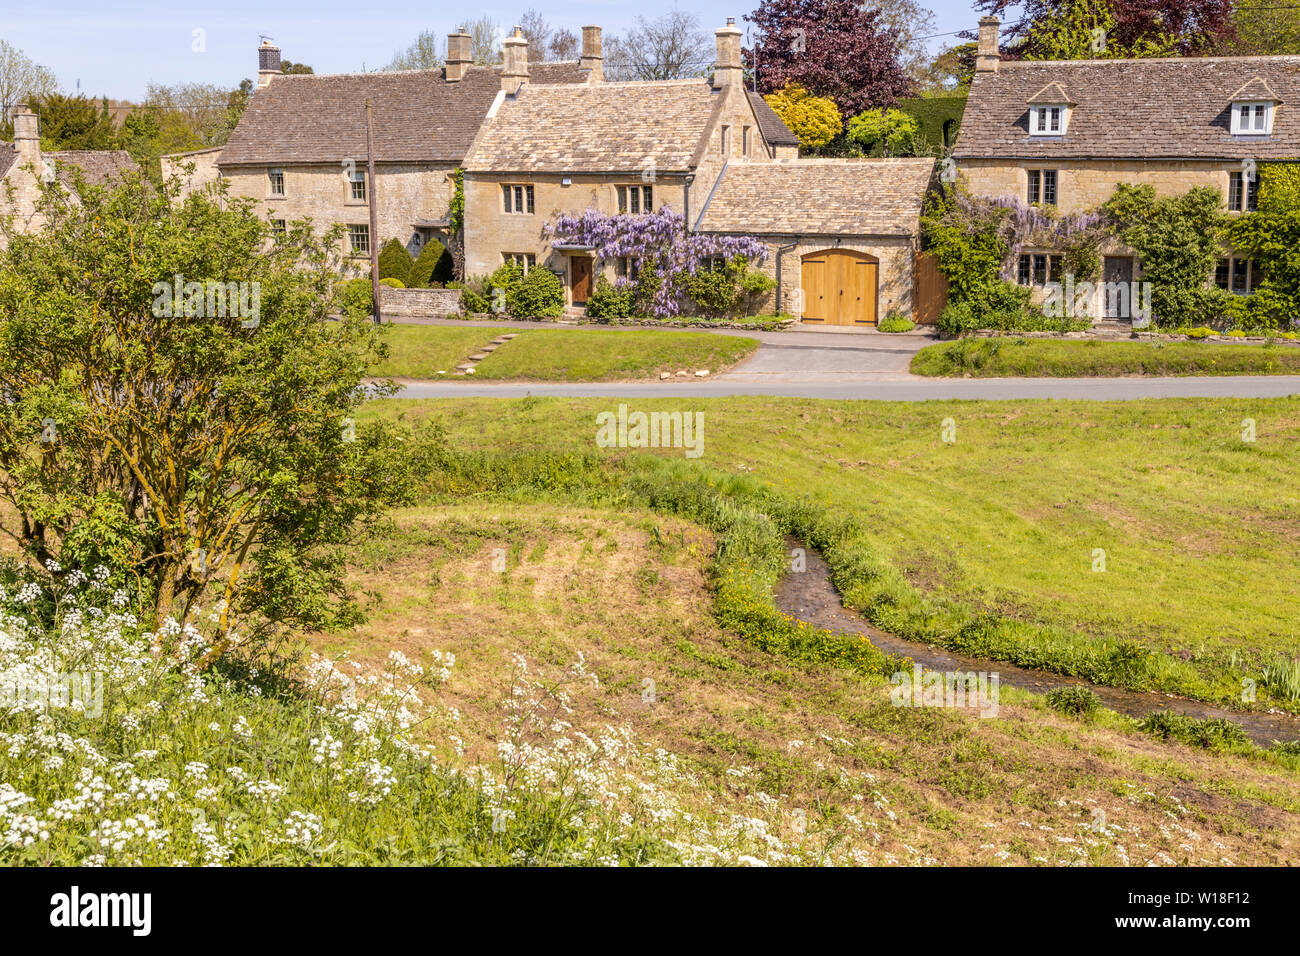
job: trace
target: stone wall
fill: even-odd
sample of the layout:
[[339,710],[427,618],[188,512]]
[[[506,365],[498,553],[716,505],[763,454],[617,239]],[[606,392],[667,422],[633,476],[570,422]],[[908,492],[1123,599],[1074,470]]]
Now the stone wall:
[[[281,165],[284,175],[284,197],[270,196],[269,167],[222,167],[222,175],[229,181],[231,195],[247,196],[260,200],[264,216],[275,219],[296,220],[310,217],[319,229],[339,224],[369,225],[369,189],[366,200],[352,201],[349,182],[342,164]],[[399,238],[415,256],[421,251],[413,224],[416,219],[440,219],[447,216],[454,191],[453,166],[424,163],[390,164],[379,163],[376,167],[378,194],[378,236],[371,239],[380,246],[390,238]],[[345,254],[349,247],[345,235],[341,244]],[[365,161],[358,161],[357,169],[365,170]],[[355,257],[363,264],[368,257]]]
[[[858,240],[798,236],[764,237],[770,253],[760,270],[773,278],[777,278],[777,254],[780,247],[796,243],[795,248],[787,248],[781,255],[781,281],[779,311],[799,316],[802,291],[802,258],[806,255],[831,249],[842,249],[866,253],[878,260],[878,281],[877,322],[894,311],[913,318],[913,272],[915,244],[910,238]],[[776,304],[774,291],[764,304],[763,310],[771,310]]]
[[[220,178],[218,164],[222,150],[220,146],[209,149],[161,157],[161,169],[164,180],[170,179],[174,175],[182,179],[182,196],[186,196],[193,192],[197,191]],[[191,173],[185,169],[190,163],[195,167]]]
[[1056,169],[1058,174],[1057,209],[1066,214],[1098,207],[1112,196],[1118,183],[1150,184],[1160,197],[1180,195],[1195,187],[1212,186],[1220,190],[1226,204],[1229,187],[1229,172],[1241,171],[1241,164],[1197,160],[1177,161],[1117,160],[1025,160],[960,160],[957,166],[973,194],[993,198],[1011,196],[1026,202],[1028,185],[1027,169]]
[[461,295],[459,289],[400,289],[380,285],[380,306],[385,320],[395,317],[426,318],[442,318],[451,313],[459,313]]

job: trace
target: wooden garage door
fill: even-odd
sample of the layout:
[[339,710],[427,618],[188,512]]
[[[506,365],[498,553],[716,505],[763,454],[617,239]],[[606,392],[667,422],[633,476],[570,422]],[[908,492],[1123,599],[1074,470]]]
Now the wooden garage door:
[[877,317],[878,262],[867,254],[844,250],[829,250],[807,255],[802,260],[801,280],[804,297],[803,320],[828,324],[875,326]]

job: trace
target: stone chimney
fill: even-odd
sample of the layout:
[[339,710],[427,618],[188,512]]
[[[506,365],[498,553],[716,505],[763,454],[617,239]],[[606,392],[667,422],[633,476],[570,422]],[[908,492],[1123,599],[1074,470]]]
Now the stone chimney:
[[275,75],[282,75],[280,48],[274,45],[268,40],[263,40],[258,49],[259,66],[257,87],[260,89],[268,86]]
[[23,164],[29,162],[39,165],[40,154],[38,124],[37,116],[25,105],[17,108],[12,114],[14,133],[14,143],[18,156],[18,163]]
[[524,35],[520,26],[515,26],[512,34],[504,39],[503,46],[503,65],[501,77],[502,89],[512,96],[529,79],[528,52],[528,42]]
[[462,79],[472,62],[472,43],[470,35],[466,33],[462,27],[455,33],[449,34],[447,38],[447,52],[445,72],[445,79],[449,82],[456,82]]
[[998,72],[1000,60],[999,45],[999,34],[1000,20],[994,16],[983,16],[979,22],[979,35],[977,48],[976,67],[976,72]]
[[588,74],[588,82],[603,82],[602,28],[598,26],[589,25],[582,27],[582,49],[580,59],[580,69]]
[[743,82],[743,73],[741,63],[741,42],[742,32],[735,24],[735,18],[728,17],[726,26],[715,31],[717,58],[714,70],[713,86],[716,90],[731,86],[741,89]]

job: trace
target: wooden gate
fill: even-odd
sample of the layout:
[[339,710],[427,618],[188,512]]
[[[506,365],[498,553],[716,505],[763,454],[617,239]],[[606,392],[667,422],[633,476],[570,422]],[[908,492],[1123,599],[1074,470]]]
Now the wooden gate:
[[934,324],[948,301],[948,280],[940,271],[933,257],[926,253],[917,252],[914,257],[914,303],[915,321],[919,324]]
[[878,276],[879,264],[875,258],[867,254],[850,250],[838,249],[808,254],[803,257],[801,267],[801,286],[803,294],[802,321],[836,325],[875,326],[877,318]]

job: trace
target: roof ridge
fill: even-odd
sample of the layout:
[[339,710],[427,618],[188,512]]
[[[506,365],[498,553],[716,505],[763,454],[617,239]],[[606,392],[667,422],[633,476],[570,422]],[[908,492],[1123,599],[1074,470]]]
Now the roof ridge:
[[1058,66],[1112,64],[1144,64],[1207,62],[1300,62],[1300,54],[1280,54],[1264,55],[1249,55],[1201,57],[1156,57],[1069,59],[1059,60],[999,60],[999,69],[1010,67],[1021,68],[1029,66],[1052,65]]

